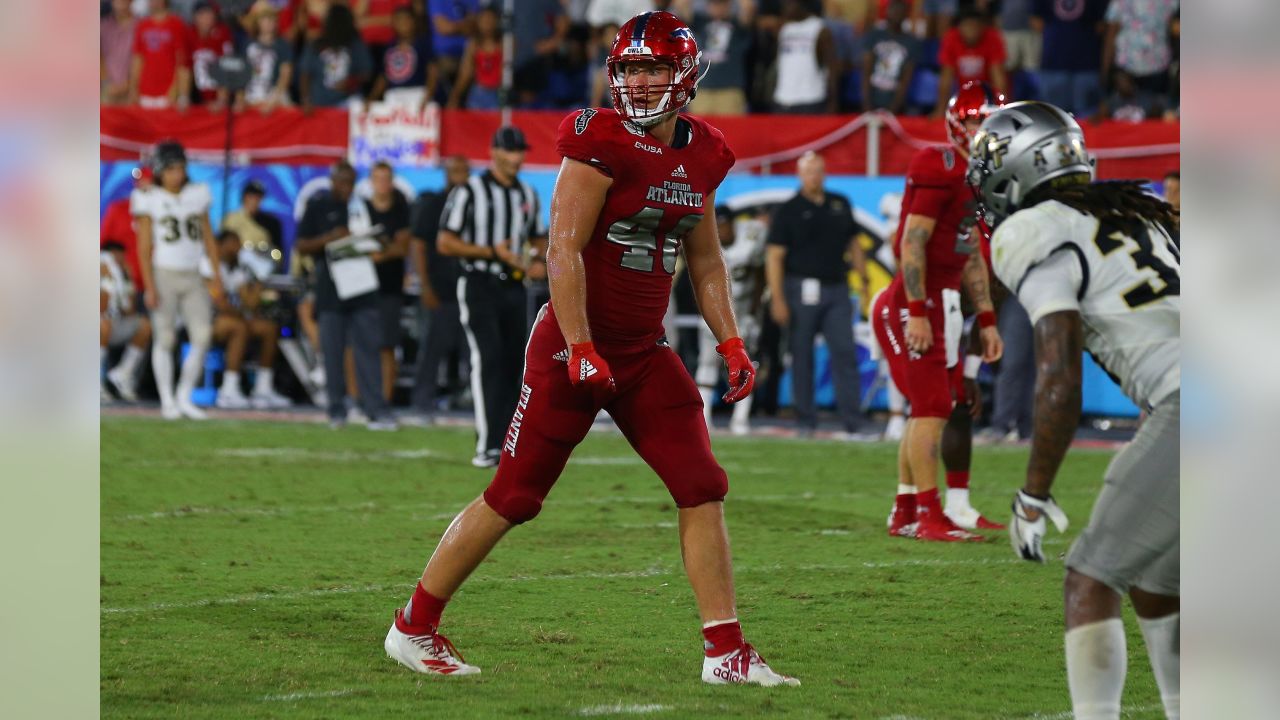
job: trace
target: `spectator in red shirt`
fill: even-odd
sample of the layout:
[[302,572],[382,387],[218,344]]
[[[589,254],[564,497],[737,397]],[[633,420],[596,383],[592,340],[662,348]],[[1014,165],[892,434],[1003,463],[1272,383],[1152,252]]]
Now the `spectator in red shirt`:
[[226,99],[226,91],[220,89],[214,77],[212,70],[219,58],[233,52],[233,44],[230,30],[220,19],[213,4],[205,0],[201,0],[194,6],[193,23],[188,36],[188,46],[191,52],[192,75],[199,102],[208,105],[212,104],[221,105]]
[[150,0],[150,15],[137,24],[134,36],[129,96],[130,104],[138,104],[145,108],[160,108],[175,107],[184,111],[189,104],[191,81],[189,50],[187,43],[187,28],[181,19],[169,12],[167,0]]
[[412,9],[412,0],[351,0],[352,9],[362,38],[373,56],[375,64],[375,75],[382,72],[383,54],[397,39],[392,22],[393,12],[400,8]]
[[1006,49],[1000,33],[990,25],[985,14],[975,9],[965,9],[958,14],[955,25],[942,36],[938,58],[941,71],[938,93],[938,103],[932,115],[933,119],[941,119],[947,103],[957,87],[974,80],[985,82],[997,92],[1008,94],[1009,88],[1005,69]]
[[131,12],[129,0],[112,0],[110,13],[102,18],[100,32],[100,60],[101,102],[105,105],[116,105],[125,103],[129,96],[129,84],[133,39],[137,20]]

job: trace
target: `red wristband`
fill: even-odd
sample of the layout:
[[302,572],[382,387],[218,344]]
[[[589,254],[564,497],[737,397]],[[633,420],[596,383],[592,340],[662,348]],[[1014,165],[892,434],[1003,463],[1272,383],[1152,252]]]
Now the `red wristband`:
[[980,328],[984,329],[995,326],[997,323],[997,317],[995,312],[989,310],[979,312],[976,317],[977,322]]
[[925,300],[908,300],[908,311],[910,317],[927,317],[927,304]]

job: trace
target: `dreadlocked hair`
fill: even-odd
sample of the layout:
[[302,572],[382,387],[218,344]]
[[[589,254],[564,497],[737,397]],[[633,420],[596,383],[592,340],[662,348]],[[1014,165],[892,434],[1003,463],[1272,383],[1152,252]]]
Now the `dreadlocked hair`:
[[1088,173],[1074,173],[1051,180],[1033,189],[1027,196],[1021,207],[1027,208],[1044,201],[1054,200],[1104,222],[1108,221],[1125,225],[1150,222],[1158,223],[1169,235],[1177,231],[1180,216],[1168,202],[1147,192],[1141,182],[1131,180],[1090,182]]

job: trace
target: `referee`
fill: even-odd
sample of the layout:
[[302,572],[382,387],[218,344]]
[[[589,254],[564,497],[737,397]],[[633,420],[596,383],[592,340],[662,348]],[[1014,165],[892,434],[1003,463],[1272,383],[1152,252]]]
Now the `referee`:
[[450,191],[443,211],[437,243],[440,254],[459,258],[464,272],[457,286],[460,315],[471,353],[471,382],[478,439],[472,464],[480,468],[497,466],[507,427],[517,405],[523,365],[523,350],[527,335],[525,277],[533,241],[545,239],[547,232],[540,218],[540,201],[530,186],[516,177],[529,147],[522,132],[514,126],[501,127],[492,138],[489,170]]

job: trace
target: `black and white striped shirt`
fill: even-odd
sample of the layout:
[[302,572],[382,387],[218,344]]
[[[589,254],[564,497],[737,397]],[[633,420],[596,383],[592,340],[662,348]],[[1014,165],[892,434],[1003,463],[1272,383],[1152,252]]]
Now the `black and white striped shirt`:
[[[458,234],[465,242],[482,247],[494,247],[504,240],[508,240],[511,253],[524,254],[527,243],[533,238],[546,237],[547,231],[541,217],[539,198],[534,190],[525,182],[518,179],[511,187],[503,186],[489,170],[480,175],[471,177],[467,183],[456,187],[450,192],[443,210],[440,228]],[[503,262],[482,259],[462,258],[462,267],[468,272],[483,272],[501,276],[511,271]]]

